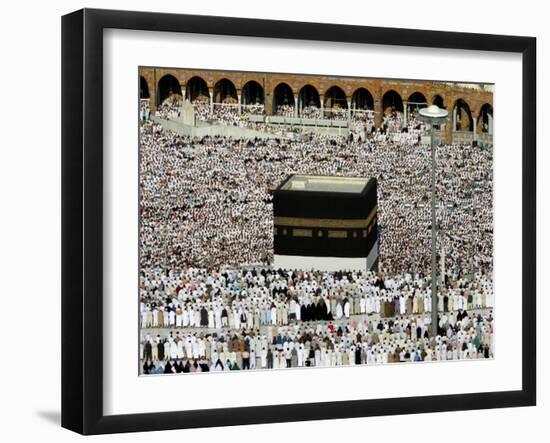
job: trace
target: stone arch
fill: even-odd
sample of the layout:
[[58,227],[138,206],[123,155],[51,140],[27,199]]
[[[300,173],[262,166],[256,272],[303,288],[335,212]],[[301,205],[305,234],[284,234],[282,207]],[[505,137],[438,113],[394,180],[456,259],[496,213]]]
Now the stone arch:
[[493,134],[493,107],[490,103],[486,103],[481,106],[479,113],[479,117],[477,122],[478,128],[478,132],[482,133]]
[[453,120],[453,131],[473,131],[473,123],[472,114],[469,105],[464,99],[460,98],[455,101],[453,109],[452,122]]
[[242,88],[241,97],[242,95],[242,104],[245,105],[260,104],[264,104],[264,90],[262,86],[255,80],[251,80],[246,82]]
[[289,106],[295,109],[296,103],[295,105],[294,94],[292,89],[286,82],[281,82],[274,88],[273,95],[273,112],[277,114],[279,107],[284,106]]
[[320,96],[318,91],[315,87],[310,84],[307,84],[301,88],[298,96],[300,112],[304,107],[310,106],[314,106],[320,109]]
[[180,84],[178,80],[174,76],[170,74],[165,74],[158,82],[158,95],[159,104],[161,104],[169,97],[173,95],[178,95],[182,98],[182,93]]
[[338,86],[332,86],[325,92],[324,97],[324,108],[347,108],[348,106],[345,92]]
[[413,93],[409,95],[408,100],[407,100],[409,108],[419,108],[427,106],[428,103],[426,98],[424,94],[420,92],[413,92]]
[[150,97],[149,86],[145,78],[146,77],[140,76],[139,93],[140,100],[141,99],[149,99]]
[[403,102],[400,94],[393,89],[386,91],[382,98],[382,113],[385,115],[392,111],[403,112]]
[[324,117],[328,118],[341,119],[347,119],[349,116],[348,104],[346,95],[343,89],[338,86],[332,86],[325,92],[323,100],[324,113]]
[[432,103],[440,108],[444,109],[445,108],[444,101],[443,97],[441,95],[437,94],[432,98]]
[[373,96],[368,89],[361,87],[354,91],[351,102],[353,109],[366,110],[374,110],[374,101]]
[[186,97],[191,103],[200,102],[209,102],[210,100],[209,91],[207,83],[202,77],[198,76],[194,76],[187,81],[186,86]]
[[226,78],[221,78],[214,86],[213,95],[214,103],[217,104],[225,103],[230,104],[238,104],[238,97],[236,88],[233,82]]

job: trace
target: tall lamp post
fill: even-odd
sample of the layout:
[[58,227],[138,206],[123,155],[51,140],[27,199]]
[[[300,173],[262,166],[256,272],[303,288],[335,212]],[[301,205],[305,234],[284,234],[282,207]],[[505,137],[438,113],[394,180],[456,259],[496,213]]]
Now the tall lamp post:
[[437,290],[436,238],[436,192],[435,185],[436,163],[434,133],[434,126],[446,122],[448,115],[448,111],[435,105],[432,105],[419,110],[419,116],[422,121],[430,126],[430,136],[432,169],[431,178],[431,210],[432,228],[431,232],[432,236],[431,241],[431,297],[432,301],[431,305],[431,320],[432,336],[436,336],[438,331],[438,307]]

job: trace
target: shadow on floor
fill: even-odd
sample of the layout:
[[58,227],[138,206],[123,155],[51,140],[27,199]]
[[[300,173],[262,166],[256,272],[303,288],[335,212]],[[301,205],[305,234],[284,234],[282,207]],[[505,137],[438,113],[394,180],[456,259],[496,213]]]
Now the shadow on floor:
[[61,415],[60,411],[50,410],[52,411],[37,411],[36,414],[38,416],[46,421],[58,426],[61,424]]

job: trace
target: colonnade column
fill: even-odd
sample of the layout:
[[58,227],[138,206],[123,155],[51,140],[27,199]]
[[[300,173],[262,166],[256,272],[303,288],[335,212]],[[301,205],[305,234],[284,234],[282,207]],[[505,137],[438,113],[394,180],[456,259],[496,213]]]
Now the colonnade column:
[[149,102],[150,108],[152,115],[157,109],[157,100],[156,87],[150,87],[149,90]]
[[376,128],[380,128],[381,127],[382,119],[382,106],[381,99],[379,98],[375,98],[374,103],[374,121]]
[[273,106],[273,96],[269,93],[265,93],[264,98],[264,111],[266,115],[273,115],[274,111]]
[[185,102],[186,98],[186,88],[185,84],[180,84],[180,90],[181,88],[183,102]]
[[453,140],[452,139],[453,129],[454,123],[454,118],[453,116],[453,121],[445,123],[445,143],[447,144],[451,144]]
[[456,106],[453,110],[452,117],[452,131],[455,131],[457,126],[457,108]]

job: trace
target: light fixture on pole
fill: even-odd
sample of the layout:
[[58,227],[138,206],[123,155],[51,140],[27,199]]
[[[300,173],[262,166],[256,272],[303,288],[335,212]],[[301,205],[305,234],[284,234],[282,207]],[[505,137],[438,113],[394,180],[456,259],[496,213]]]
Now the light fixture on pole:
[[435,182],[436,160],[435,153],[434,126],[447,122],[448,111],[435,105],[432,105],[419,110],[420,120],[429,125],[430,125],[431,153],[432,164],[431,185],[431,191],[432,195],[431,204],[432,231],[431,264],[431,296],[432,300],[431,307],[431,324],[432,336],[436,336],[438,329],[438,309],[436,267],[436,195]]

